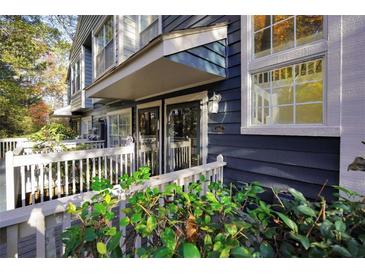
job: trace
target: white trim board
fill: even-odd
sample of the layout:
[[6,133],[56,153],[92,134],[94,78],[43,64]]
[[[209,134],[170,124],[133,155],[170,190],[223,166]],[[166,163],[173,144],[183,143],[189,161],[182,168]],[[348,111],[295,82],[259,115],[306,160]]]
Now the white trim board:
[[340,137],[340,127],[320,126],[296,126],[298,127],[292,126],[280,126],[272,127],[274,126],[262,127],[241,127],[241,134],[252,135],[273,135],[294,136],[317,136]]
[[[283,135],[302,136],[340,136],[340,72],[339,68],[340,58],[340,44],[339,33],[341,16],[325,16],[323,30],[323,39],[294,48],[279,52],[271,55],[258,58],[253,58],[252,26],[251,16],[241,16],[241,111],[241,134]],[[250,106],[251,74],[256,72],[269,70],[274,68],[309,60],[318,57],[323,57],[324,61],[323,78],[323,108],[324,116],[322,125],[307,125],[303,124],[291,125],[279,125],[257,126],[249,124],[251,115]]]
[[159,109],[159,160],[159,173],[162,174],[162,144],[162,119],[163,115],[162,110],[162,100],[156,100],[158,101],[146,102],[148,103],[138,104],[136,107],[136,118],[135,116],[136,122],[136,142],[135,140],[136,145],[136,149],[137,153],[136,158],[138,164],[138,158],[139,152],[138,154],[139,146],[139,130],[138,111],[144,109],[155,108],[155,107]]
[[164,100],[164,149],[164,170],[167,171],[167,106],[170,105],[199,101],[201,102],[201,107],[200,128],[200,140],[202,160],[202,164],[207,164],[208,146],[208,99],[209,101],[208,95],[208,91],[203,91],[201,92],[169,98]]

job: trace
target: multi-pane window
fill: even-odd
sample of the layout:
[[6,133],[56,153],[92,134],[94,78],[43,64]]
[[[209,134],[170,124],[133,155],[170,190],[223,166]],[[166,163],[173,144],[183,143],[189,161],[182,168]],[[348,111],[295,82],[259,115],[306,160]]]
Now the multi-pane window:
[[155,15],[141,15],[139,18],[139,32],[140,47],[142,47],[148,43],[151,40],[158,35],[159,28],[158,24],[158,20],[159,16]]
[[118,146],[123,145],[126,141],[127,137],[131,136],[132,134],[131,114],[130,111],[126,111],[128,112],[124,112],[117,114],[113,114],[109,116],[109,142],[110,146]]
[[256,58],[268,55],[292,48],[321,39],[323,36],[323,16],[298,16],[282,15],[278,16],[274,15],[261,15],[257,16],[253,16],[254,50],[254,55]]
[[287,66],[283,66],[275,69],[261,72],[251,75],[252,86],[251,91],[251,125],[258,125],[295,124],[323,124],[323,59],[321,58]]
[[98,76],[104,72],[107,69],[113,65],[114,61],[114,37],[113,18],[110,16],[95,36],[95,42],[96,48],[95,50],[96,62],[95,66],[96,70],[96,76]]
[[72,65],[72,68],[71,73],[72,71],[71,78],[71,88],[72,94],[73,94],[78,91],[82,88],[82,81],[81,77],[82,73],[81,69],[81,62],[82,61],[78,60]]
[[87,139],[89,135],[93,134],[92,133],[92,118],[90,117],[86,117],[81,119],[81,137],[85,139]]

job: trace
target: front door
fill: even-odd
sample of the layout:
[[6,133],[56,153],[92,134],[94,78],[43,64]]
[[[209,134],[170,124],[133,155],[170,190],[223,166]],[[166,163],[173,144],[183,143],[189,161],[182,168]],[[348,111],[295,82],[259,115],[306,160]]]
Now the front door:
[[139,167],[144,166],[150,167],[152,176],[157,175],[161,173],[160,152],[160,106],[154,106],[152,107],[142,108],[138,109],[138,116],[137,120],[138,126],[138,155],[137,159]]
[[166,108],[166,138],[167,138],[166,142],[167,146],[166,150],[166,171],[170,172],[200,165],[202,164],[201,142],[200,138],[201,130],[201,105],[199,100],[192,102],[168,105]]

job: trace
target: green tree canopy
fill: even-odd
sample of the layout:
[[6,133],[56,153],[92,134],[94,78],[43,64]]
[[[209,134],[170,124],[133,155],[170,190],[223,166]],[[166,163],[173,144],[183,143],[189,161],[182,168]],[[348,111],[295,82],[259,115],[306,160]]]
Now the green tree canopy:
[[[71,42],[69,35],[65,35],[65,31],[64,26],[57,24],[56,17],[48,16],[0,16],[0,132],[0,136],[16,136],[29,133],[39,128],[39,123],[33,123],[32,119],[28,110],[32,106],[37,104],[45,98],[50,97],[62,98],[67,89],[66,80],[68,61],[68,53],[70,48]],[[73,26],[69,25],[68,32]],[[71,20],[67,22],[75,22]]]

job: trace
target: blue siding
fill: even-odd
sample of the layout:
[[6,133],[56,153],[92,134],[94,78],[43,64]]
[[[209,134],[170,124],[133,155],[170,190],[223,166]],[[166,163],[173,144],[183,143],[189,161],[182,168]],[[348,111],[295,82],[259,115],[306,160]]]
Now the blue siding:
[[[84,57],[84,63],[85,67],[84,71],[85,75],[84,74],[85,80],[84,78],[85,87],[89,86],[92,82],[92,54],[90,49],[86,48],[84,48],[85,52]],[[85,99],[85,108],[92,108],[92,99],[87,97]]]
[[[204,90],[208,90],[211,96],[214,92],[221,94],[222,98],[219,109],[219,113],[209,115],[208,136],[209,143],[208,152],[208,160],[213,162],[218,154],[222,154],[227,162],[227,166],[224,171],[225,181],[246,182],[258,181],[268,187],[275,187],[290,186],[302,191],[310,198],[315,198],[325,182],[329,185],[337,185],[339,178],[339,150],[340,142],[339,138],[282,136],[250,135],[240,135],[240,123],[241,117],[240,108],[241,86],[240,75],[241,55],[240,16],[220,16],[163,16],[163,32],[167,32],[184,29],[211,25],[222,22],[229,22],[226,52],[227,58],[226,80],[200,87],[179,91],[178,94],[197,92]],[[333,190],[328,187],[323,190],[322,194],[329,197]],[[218,55],[223,50],[207,46]]]
[[204,71],[224,77],[226,76],[226,62],[225,53],[224,41],[220,42],[211,43],[205,46],[201,46],[185,51],[170,55],[165,57],[175,62],[187,65],[193,67],[202,71]]
[[86,88],[88,86],[92,83],[92,57],[91,50],[86,48],[84,48],[85,50],[84,62],[85,64],[85,84]]

